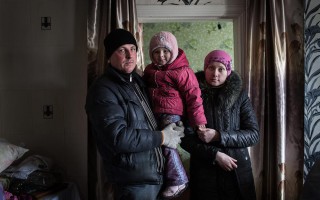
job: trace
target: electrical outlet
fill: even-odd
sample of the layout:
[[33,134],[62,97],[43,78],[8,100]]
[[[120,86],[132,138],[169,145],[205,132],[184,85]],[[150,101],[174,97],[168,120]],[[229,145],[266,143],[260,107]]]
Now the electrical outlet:
[[51,17],[41,17],[41,30],[51,30]]
[[43,119],[53,119],[53,105],[44,105],[43,108]]

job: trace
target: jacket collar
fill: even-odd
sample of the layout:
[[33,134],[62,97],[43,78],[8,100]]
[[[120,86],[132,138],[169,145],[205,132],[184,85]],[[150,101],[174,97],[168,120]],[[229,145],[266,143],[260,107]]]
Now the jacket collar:
[[[161,69],[164,70],[170,70],[182,67],[189,66],[189,63],[185,53],[182,49],[179,48],[178,51],[178,55],[176,59],[171,63],[163,66],[162,67]],[[147,67],[150,65],[151,65],[152,68],[158,68],[158,66],[153,63],[150,63]]]
[[125,74],[118,71],[120,70],[116,70],[111,64],[109,64],[106,69],[105,74],[107,76],[114,81],[119,82],[119,84],[124,83],[130,83],[130,77],[129,77],[131,74],[132,80],[138,83],[138,85],[145,87],[145,85],[141,78],[141,76],[135,71],[134,71],[129,75],[130,74]]
[[205,76],[204,71],[196,72],[196,76],[198,80],[200,88],[202,92],[204,99],[214,95],[218,95],[214,97],[218,98],[218,101],[217,101],[220,106],[224,106],[226,108],[230,108],[235,102],[238,98],[242,90],[242,81],[240,76],[234,71],[232,71],[230,75],[226,80],[226,81],[222,87],[218,88],[214,88],[207,84],[205,80]]

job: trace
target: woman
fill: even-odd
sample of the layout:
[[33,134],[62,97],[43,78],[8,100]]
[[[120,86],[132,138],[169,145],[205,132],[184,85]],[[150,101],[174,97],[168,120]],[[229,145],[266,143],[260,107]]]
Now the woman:
[[232,70],[232,60],[229,54],[221,50],[214,50],[207,55],[204,61],[204,71],[200,72],[196,74],[202,92],[203,104],[207,121],[206,128],[199,128],[196,132],[185,137],[182,141],[181,146],[190,153],[190,191],[191,199],[197,200],[198,199],[233,200],[237,199],[246,200],[256,199],[254,183],[249,153],[247,148],[256,144],[259,140],[259,129],[256,117],[247,93],[243,90],[240,76]]

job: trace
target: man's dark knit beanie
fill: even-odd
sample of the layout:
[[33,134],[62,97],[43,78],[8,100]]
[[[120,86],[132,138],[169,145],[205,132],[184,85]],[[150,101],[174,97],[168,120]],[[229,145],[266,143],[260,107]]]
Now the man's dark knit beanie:
[[109,59],[115,50],[119,48],[121,46],[127,44],[131,44],[135,45],[138,50],[138,47],[135,39],[131,32],[128,31],[123,29],[115,29],[108,34],[104,40],[104,43],[106,54],[107,59]]

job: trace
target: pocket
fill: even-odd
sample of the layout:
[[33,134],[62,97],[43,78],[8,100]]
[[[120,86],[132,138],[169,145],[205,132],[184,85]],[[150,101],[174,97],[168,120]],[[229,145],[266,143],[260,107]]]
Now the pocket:
[[251,162],[249,153],[247,149],[245,148],[243,148],[238,151],[239,152],[238,155],[239,153],[238,158],[238,163],[242,165],[244,169],[245,168],[251,169]]
[[113,166],[118,174],[114,174],[114,178],[116,182],[128,184],[133,183],[153,183],[157,182],[157,183],[161,180],[161,176],[157,171],[155,156],[151,151],[145,151],[143,152],[134,153],[126,154],[120,154],[114,157],[114,161]]
[[153,168],[154,168],[156,163],[151,161],[155,161],[155,155],[150,152],[152,151],[145,151],[143,152],[132,153],[124,154],[118,154],[114,159],[114,165],[118,166],[116,167],[124,168],[128,170],[133,169]]
[[119,154],[115,156],[113,160],[114,165],[118,166],[117,167],[129,169],[127,168],[133,168],[133,158],[132,154]]

